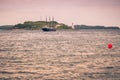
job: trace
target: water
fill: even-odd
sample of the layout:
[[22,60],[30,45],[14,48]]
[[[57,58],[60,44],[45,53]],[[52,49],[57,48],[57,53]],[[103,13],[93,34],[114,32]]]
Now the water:
[[[68,31],[45,32],[43,32],[39,30],[14,30],[2,31],[1,29],[0,34],[0,80],[120,80],[120,30],[88,30]],[[112,43],[113,44],[113,48],[112,49],[108,49],[107,47],[108,43]]]

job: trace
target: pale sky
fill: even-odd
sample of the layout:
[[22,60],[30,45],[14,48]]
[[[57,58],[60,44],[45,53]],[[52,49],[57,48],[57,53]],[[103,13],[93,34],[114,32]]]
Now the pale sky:
[[71,25],[72,23],[77,24],[94,25],[112,26],[119,26],[120,28],[120,0],[0,0],[0,25],[12,25],[20,23],[22,23],[25,21],[34,21],[45,20],[46,16],[49,17],[54,17],[58,22],[68,24],[66,25]]

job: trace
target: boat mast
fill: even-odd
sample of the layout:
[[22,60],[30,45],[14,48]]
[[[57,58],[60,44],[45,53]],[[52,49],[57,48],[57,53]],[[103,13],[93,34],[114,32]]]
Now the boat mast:
[[48,28],[47,18],[46,16],[46,25]]
[[52,27],[54,27],[54,17],[52,17]]
[[48,22],[49,25],[47,26],[51,27],[51,18],[49,16],[49,24]]

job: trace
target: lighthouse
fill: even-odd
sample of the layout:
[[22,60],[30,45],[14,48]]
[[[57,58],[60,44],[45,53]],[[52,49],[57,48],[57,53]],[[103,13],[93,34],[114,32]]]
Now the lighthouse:
[[74,23],[72,23],[72,29],[74,29]]

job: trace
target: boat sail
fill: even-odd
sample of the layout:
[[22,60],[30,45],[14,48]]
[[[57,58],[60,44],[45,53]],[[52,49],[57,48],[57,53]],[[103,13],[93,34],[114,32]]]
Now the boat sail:
[[54,18],[52,18],[52,22],[50,16],[49,18],[49,23],[47,20],[47,16],[46,18],[46,25],[41,29],[44,31],[56,31],[54,24]]

